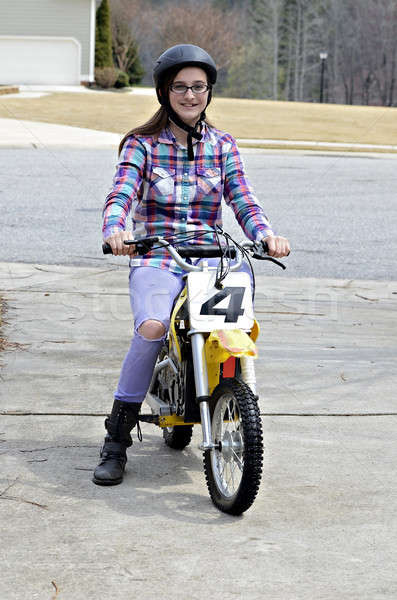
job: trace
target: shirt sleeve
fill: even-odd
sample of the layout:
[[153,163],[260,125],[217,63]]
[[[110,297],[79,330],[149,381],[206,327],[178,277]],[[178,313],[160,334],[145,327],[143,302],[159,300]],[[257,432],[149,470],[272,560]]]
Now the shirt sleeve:
[[249,182],[245,173],[244,166],[234,138],[228,136],[231,143],[226,160],[224,190],[224,197],[226,202],[233,210],[236,218],[239,224],[248,238],[254,241],[259,240],[270,235],[274,235],[271,225],[257,199]]
[[103,210],[103,225],[102,230],[104,240],[112,234],[121,230],[125,230],[127,216],[131,209],[131,203],[136,197],[143,180],[146,161],[146,150],[142,143],[135,137],[128,138],[123,147],[113,180],[112,190],[106,198]]

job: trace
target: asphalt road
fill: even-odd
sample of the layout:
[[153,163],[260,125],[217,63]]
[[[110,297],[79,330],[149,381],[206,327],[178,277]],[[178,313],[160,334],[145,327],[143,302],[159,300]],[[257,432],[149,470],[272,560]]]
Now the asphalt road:
[[[251,153],[244,154],[248,175],[276,231],[290,239],[293,251],[287,260],[288,268],[284,276],[397,280],[397,206],[395,198],[397,189],[397,159],[382,156],[372,157],[355,154],[347,155],[322,155],[310,153]],[[113,261],[125,265],[128,259],[103,257],[101,253],[101,211],[104,198],[110,188],[117,156],[113,150],[32,149],[0,149],[0,190],[2,261],[95,266]],[[243,237],[230,211],[225,209],[225,228],[239,239]],[[256,263],[257,271],[279,276],[279,269],[267,263]]]

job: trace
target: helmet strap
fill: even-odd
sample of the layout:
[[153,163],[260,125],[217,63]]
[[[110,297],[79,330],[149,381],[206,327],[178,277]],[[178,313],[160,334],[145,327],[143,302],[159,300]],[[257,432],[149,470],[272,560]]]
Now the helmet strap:
[[206,116],[204,110],[201,114],[199,118],[194,127],[184,122],[177,114],[173,109],[170,104],[168,97],[167,100],[162,102],[162,104],[165,108],[171,121],[176,125],[187,133],[187,140],[188,160],[193,162],[194,158],[193,144],[192,139],[200,140],[202,139],[202,135],[201,131],[202,127],[202,123]]
[[206,113],[202,112],[199,119],[196,123],[193,129],[189,133],[188,131],[187,140],[188,160],[193,161],[195,157],[194,156],[193,145],[192,138],[195,137],[195,139],[201,140],[202,138],[201,130],[202,126],[202,122],[205,118],[205,114]]

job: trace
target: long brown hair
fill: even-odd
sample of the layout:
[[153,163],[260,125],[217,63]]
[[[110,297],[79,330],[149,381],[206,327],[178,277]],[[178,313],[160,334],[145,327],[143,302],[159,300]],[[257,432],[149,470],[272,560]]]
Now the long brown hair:
[[[122,139],[119,146],[119,156],[126,141],[129,137],[134,135],[149,136],[158,136],[161,131],[167,126],[168,120],[168,114],[164,106],[161,106],[152,117],[143,124],[136,127],[129,131]],[[177,74],[182,68],[178,66],[167,73],[161,88],[161,94],[164,95],[168,94],[168,89]],[[205,118],[204,122],[210,127],[214,126]]]

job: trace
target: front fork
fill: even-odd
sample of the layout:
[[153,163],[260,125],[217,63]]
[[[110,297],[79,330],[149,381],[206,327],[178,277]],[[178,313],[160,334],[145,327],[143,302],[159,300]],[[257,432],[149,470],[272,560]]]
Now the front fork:
[[217,447],[212,438],[211,419],[209,405],[209,392],[207,368],[204,352],[205,339],[203,333],[191,333],[191,339],[194,373],[197,401],[200,405],[200,410],[203,440],[199,447],[201,450],[212,450]]

